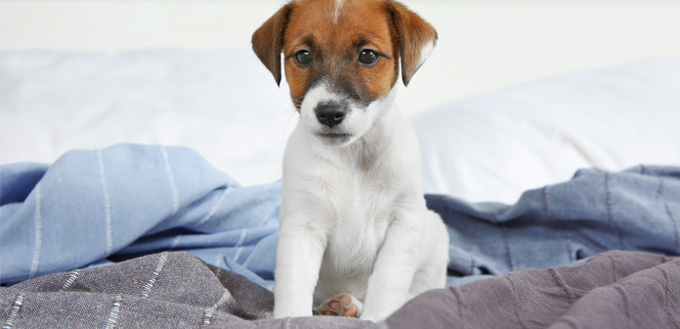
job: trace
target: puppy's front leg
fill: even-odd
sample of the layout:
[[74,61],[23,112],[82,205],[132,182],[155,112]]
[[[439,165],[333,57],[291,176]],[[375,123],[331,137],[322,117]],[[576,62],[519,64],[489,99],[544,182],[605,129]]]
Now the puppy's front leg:
[[287,216],[281,223],[277,254],[277,262],[275,276],[276,283],[275,288],[275,297],[274,318],[302,316],[311,316],[313,307],[313,294],[318,278],[322,258],[327,242],[327,231],[313,220],[313,215],[305,212],[299,212],[294,215]]
[[417,268],[420,250],[420,240],[422,228],[419,224],[417,213],[407,212],[400,212],[393,221],[390,226],[373,268],[373,272],[369,278],[368,287],[361,319],[371,320],[375,322],[383,320],[400,307],[408,300],[410,287]]

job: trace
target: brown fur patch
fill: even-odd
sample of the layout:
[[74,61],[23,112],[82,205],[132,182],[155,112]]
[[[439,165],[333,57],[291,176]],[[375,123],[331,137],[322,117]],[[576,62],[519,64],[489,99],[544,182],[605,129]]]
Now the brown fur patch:
[[281,64],[280,55],[284,43],[283,36],[288,23],[288,19],[292,6],[292,2],[283,7],[263,24],[252,36],[252,47],[257,56],[273,75],[277,84],[280,84],[281,78]]
[[402,79],[405,85],[407,85],[422,63],[421,53],[423,48],[429,43],[435,45],[438,37],[435,29],[428,23],[418,15],[402,4],[394,1],[386,1],[387,9],[391,14],[398,34],[401,54],[402,70]]
[[[421,47],[436,38],[436,31],[421,18],[401,4],[387,0],[344,0],[335,21],[336,5],[334,0],[298,0],[287,4],[253,34],[253,49],[279,83],[281,75],[279,52],[283,52],[286,76],[294,103],[299,107],[307,90],[321,79],[326,80],[334,91],[343,93],[361,103],[367,104],[388,94],[398,79],[399,65],[398,60],[401,56],[402,76],[406,85],[419,66]],[[381,54],[377,63],[369,67],[360,64],[358,60],[359,53],[365,49],[369,49]],[[309,50],[314,58],[309,65],[299,66],[294,55],[301,50]]]
[[[340,10],[336,25],[334,22],[335,0],[302,0],[295,3],[285,35],[284,52],[286,74],[293,99],[300,99],[317,79],[323,78],[327,80],[333,89],[338,89],[363,102],[368,103],[387,95],[396,80],[395,71],[396,62],[391,34],[389,29],[388,18],[385,14],[383,1],[345,0]],[[386,55],[380,58],[376,64],[370,67],[362,66],[357,59],[362,49],[370,49]],[[300,50],[310,50],[315,58],[309,67],[299,67],[295,61],[294,54]]]

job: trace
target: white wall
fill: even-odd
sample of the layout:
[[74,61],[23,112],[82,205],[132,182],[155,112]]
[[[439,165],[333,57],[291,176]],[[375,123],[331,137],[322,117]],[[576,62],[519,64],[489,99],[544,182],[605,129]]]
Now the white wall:
[[[438,29],[440,37],[438,47],[407,89],[399,95],[399,100],[407,113],[413,113],[444,101],[555,73],[646,58],[680,53],[680,1],[602,1],[514,1],[483,1],[403,0],[414,10],[418,12]],[[87,0],[73,1],[51,0],[2,0],[0,4],[0,49],[37,48],[117,51],[142,47],[179,47],[200,48],[249,47],[251,33],[285,1],[175,0]]]

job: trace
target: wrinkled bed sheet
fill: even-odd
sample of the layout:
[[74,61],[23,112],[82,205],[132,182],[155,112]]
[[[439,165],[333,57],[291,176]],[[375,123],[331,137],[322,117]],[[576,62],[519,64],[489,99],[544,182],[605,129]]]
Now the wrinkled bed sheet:
[[[228,175],[212,167],[197,153],[187,148],[123,144],[100,150],[69,152],[50,166],[38,164],[0,165],[0,280],[3,284],[18,282],[45,274],[107,264],[142,255],[166,250],[187,251],[209,264],[235,272],[268,289],[272,290],[281,188],[280,182],[243,188]],[[525,192],[517,204],[511,206],[497,203],[471,203],[441,195],[427,195],[428,206],[443,216],[451,237],[449,285],[457,285],[491,275],[502,275],[521,268],[544,268],[574,264],[603,251],[614,249],[647,251],[671,255],[680,255],[679,229],[680,207],[680,168],[641,166],[623,172],[611,173],[593,169],[579,171],[571,181]]]
[[[239,274],[269,290],[273,287],[273,280],[281,187],[280,183],[242,187],[228,175],[214,168],[194,151],[185,148],[123,144],[100,150],[69,152],[52,165],[24,164],[0,165],[0,283],[11,284],[46,274],[106,264],[161,251],[187,251],[207,263]],[[449,285],[455,285],[524,268],[544,268],[577,264],[600,252],[615,249],[655,252],[670,256],[680,254],[680,167],[639,166],[623,172],[613,173],[592,169],[580,170],[571,181],[525,192],[516,205],[493,203],[471,203],[441,195],[427,195],[428,206],[442,215],[451,235],[449,273]]]
[[[6,327],[67,327],[72,328],[109,327],[247,327],[358,328],[375,326],[361,320],[320,317],[279,320],[267,319],[271,313],[278,210],[280,205],[281,183],[243,187],[226,174],[210,166],[199,154],[187,148],[123,144],[100,150],[69,152],[52,165],[23,163],[0,166],[0,278],[6,287],[0,287],[0,322]],[[639,166],[616,174],[591,168],[577,172],[571,181],[525,192],[516,204],[472,203],[441,195],[426,195],[428,206],[442,215],[451,236],[448,288],[421,295],[378,326],[394,328],[436,327],[451,328],[637,328],[641,327],[672,328],[680,324],[680,259],[671,256],[680,254],[680,167]],[[613,249],[635,250],[606,252]]]
[[471,329],[506,328],[596,328],[600,329],[653,328],[679,328],[680,322],[680,257],[671,258],[649,253],[621,251],[611,251],[598,255],[582,266],[519,270],[506,275],[446,289],[434,290],[418,296],[383,322],[377,324],[356,319],[319,316],[281,319],[270,319],[274,296],[268,291],[237,274],[207,265],[191,255],[181,252],[167,252],[138,258],[110,266],[53,274],[26,281],[8,288],[0,288],[0,319],[5,327],[28,328],[195,328],[201,327],[228,328],[463,328]]

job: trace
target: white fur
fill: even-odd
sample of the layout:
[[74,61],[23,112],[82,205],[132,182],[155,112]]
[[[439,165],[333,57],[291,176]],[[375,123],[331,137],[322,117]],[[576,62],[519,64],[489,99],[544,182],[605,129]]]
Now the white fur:
[[376,321],[382,320],[401,306],[410,298],[424,291],[445,286],[448,251],[448,233],[440,217],[426,208],[423,196],[419,149],[415,134],[405,117],[392,105],[396,87],[386,98],[374,101],[366,110],[353,106],[342,125],[342,131],[356,133],[351,141],[342,145],[334,145],[318,137],[315,132],[324,127],[316,121],[313,109],[318,102],[338,98],[324,83],[309,90],[301,107],[301,119],[289,140],[284,158],[283,187],[283,202],[280,214],[280,230],[277,260],[274,317],[312,316],[312,309],[325,299],[340,294],[350,294],[364,303],[360,318]]
[[344,1],[342,0],[335,0],[335,5],[333,13],[333,23],[337,25],[338,21],[342,6]]
[[419,61],[419,67],[427,60],[433,51],[435,47],[436,43],[436,39],[433,39],[433,40],[427,43],[426,44],[421,50]]

